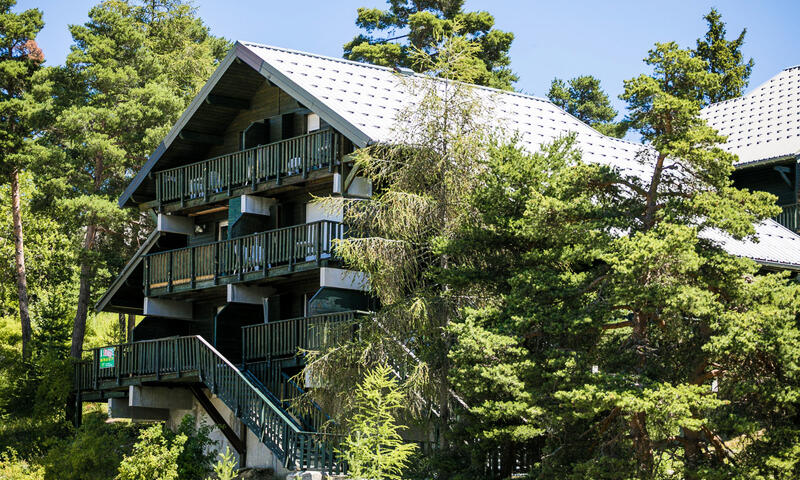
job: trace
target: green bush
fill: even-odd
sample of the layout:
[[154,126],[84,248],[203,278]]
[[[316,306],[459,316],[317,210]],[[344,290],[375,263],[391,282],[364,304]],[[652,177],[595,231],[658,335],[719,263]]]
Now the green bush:
[[42,461],[45,467],[45,480],[110,480],[116,475],[120,464],[125,455],[129,454],[141,430],[140,426],[125,422],[106,423],[107,415],[100,410],[83,415],[83,423],[74,436],[50,441],[48,450]]
[[137,442],[134,446],[132,454],[124,458],[119,466],[117,480],[178,480],[178,459],[188,438],[184,434],[179,434],[170,439],[165,435],[166,431],[162,424],[156,424],[142,431]]
[[186,414],[176,432],[172,432],[162,424],[154,425],[140,432],[139,437],[130,454],[125,457],[119,465],[117,480],[149,480],[156,479],[205,480],[212,471],[217,452],[213,447],[215,443],[208,437],[213,427],[206,425],[195,427],[195,417]]
[[29,462],[19,458],[15,450],[10,449],[0,454],[0,480],[43,480],[43,469],[41,466],[29,463]]

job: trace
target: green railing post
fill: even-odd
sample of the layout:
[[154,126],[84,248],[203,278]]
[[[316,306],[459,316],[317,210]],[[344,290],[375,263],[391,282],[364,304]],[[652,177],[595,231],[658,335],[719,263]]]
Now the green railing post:
[[185,204],[185,170],[181,169],[178,173],[179,190],[180,202],[182,208]]
[[290,228],[289,233],[289,241],[286,250],[289,254],[289,258],[288,269],[290,272],[294,270],[294,266],[296,254],[295,233],[295,228]]
[[322,226],[323,226],[321,222],[319,222],[314,227],[316,256],[317,266],[321,266],[322,257],[321,259],[322,253],[322,242],[321,238],[323,230]]
[[151,283],[150,274],[150,262],[151,260],[149,256],[146,256],[144,260],[144,269],[143,276],[145,285],[144,286],[144,293],[145,297],[150,296],[150,287]]
[[225,159],[227,166],[227,176],[226,180],[227,188],[227,196],[231,195],[232,174],[233,168],[232,170],[234,156],[229,156]]
[[196,254],[195,247],[191,247],[190,252],[190,286],[193,290],[196,285],[196,266],[195,268]]
[[161,341],[156,341],[156,360],[155,371],[156,379],[159,380],[161,379]]
[[209,180],[208,163],[206,162],[203,166],[203,197],[204,201],[208,201]]
[[237,254],[237,267],[238,279],[241,281],[243,277],[244,260],[243,243],[243,239],[239,236],[237,243],[237,247],[238,251]]
[[174,251],[170,251],[168,255],[168,282],[167,291],[172,293],[173,289],[173,281],[174,259]]
[[213,281],[216,286],[218,284],[219,274],[219,258],[220,242],[214,244],[213,251]]

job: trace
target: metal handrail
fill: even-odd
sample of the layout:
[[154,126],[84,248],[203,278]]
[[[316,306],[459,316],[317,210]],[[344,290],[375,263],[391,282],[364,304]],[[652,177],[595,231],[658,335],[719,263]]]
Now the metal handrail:
[[[77,390],[99,390],[101,381],[120,385],[122,378],[155,376],[157,380],[166,375],[179,375],[196,372],[202,382],[224,402],[242,421],[255,434],[290,468],[312,468],[340,474],[345,468],[336,458],[335,450],[330,444],[337,444],[342,436],[304,431],[279,407],[246,378],[244,374],[204,339],[200,336],[187,336],[112,345],[92,349],[91,360],[76,363]],[[100,368],[100,349],[115,348],[115,361],[112,367]]]

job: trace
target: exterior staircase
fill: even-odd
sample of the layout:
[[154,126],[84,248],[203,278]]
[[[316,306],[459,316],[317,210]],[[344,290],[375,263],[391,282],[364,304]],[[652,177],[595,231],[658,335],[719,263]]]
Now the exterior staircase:
[[[176,337],[112,345],[91,350],[89,358],[76,364],[75,387],[78,401],[99,398],[129,386],[155,382],[194,385],[203,384],[225,404],[289,470],[316,470],[331,474],[343,474],[347,468],[335,453],[342,436],[316,431],[329,419],[315,403],[298,408],[296,400],[304,391],[280,368],[280,360],[296,356],[298,350],[318,346],[337,330],[331,324],[354,319],[360,312],[342,312],[280,321],[243,328],[243,368],[237,367],[201,336]],[[102,361],[110,355],[114,362]]]

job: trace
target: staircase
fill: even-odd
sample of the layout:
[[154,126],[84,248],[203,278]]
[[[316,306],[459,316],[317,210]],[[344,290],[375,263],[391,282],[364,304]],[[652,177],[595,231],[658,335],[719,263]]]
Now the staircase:
[[[76,363],[75,389],[78,395],[112,391],[128,385],[140,385],[146,382],[201,382],[225,404],[290,470],[317,470],[332,474],[344,473],[345,468],[335,453],[342,436],[316,432],[307,428],[314,422],[288,412],[286,403],[282,402],[249,372],[240,370],[200,336],[185,336],[122,344],[93,349],[91,359]],[[113,348],[114,366],[101,365],[101,352]]]

